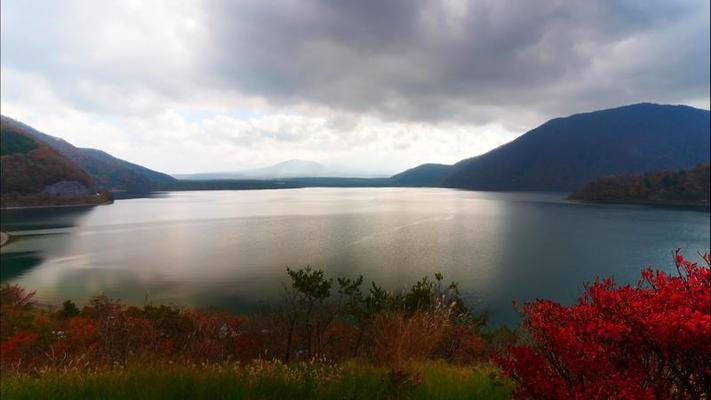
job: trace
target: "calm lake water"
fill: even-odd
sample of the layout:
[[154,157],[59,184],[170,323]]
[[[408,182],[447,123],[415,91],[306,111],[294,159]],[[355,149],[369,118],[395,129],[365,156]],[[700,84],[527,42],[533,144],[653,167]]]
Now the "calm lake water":
[[278,302],[286,281],[285,267],[317,266],[333,277],[361,275],[391,289],[401,288],[422,276],[442,271],[446,279],[458,282],[467,303],[475,309],[488,312],[493,323],[515,323],[518,318],[511,306],[512,300],[528,301],[540,297],[571,303],[581,293],[584,282],[612,275],[620,283],[636,282],[641,268],[650,265],[673,271],[671,251],[679,246],[691,258],[698,259],[696,252],[709,250],[710,213],[639,206],[593,205],[567,202],[564,194],[474,192],[443,189],[357,188],[313,188],[288,190],[172,192],[159,197],[116,201],[113,205],[78,209],[15,210],[2,212],[2,228],[16,238],[1,250],[1,280],[37,290],[38,299],[56,304],[70,298],[80,303],[99,292],[139,305],[148,298],[154,302],[190,306],[211,306],[239,311],[251,311]]

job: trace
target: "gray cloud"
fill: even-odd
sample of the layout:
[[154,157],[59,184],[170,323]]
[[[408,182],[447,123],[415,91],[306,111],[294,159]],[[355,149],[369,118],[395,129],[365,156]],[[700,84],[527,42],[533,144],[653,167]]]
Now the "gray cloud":
[[205,64],[216,79],[215,83],[281,103],[308,102],[360,112],[372,112],[386,119],[423,120],[445,120],[460,119],[482,123],[501,116],[497,109],[532,109],[557,115],[573,111],[573,107],[591,108],[637,101],[679,102],[708,97],[709,41],[708,1],[630,1],[608,2],[567,1],[497,1],[447,2],[417,0],[339,2],[313,1],[242,2],[214,1],[206,8],[212,44]]
[[482,124],[527,111],[548,116],[637,101],[681,102],[709,98],[709,4],[707,0],[658,1],[504,1],[373,0],[359,1],[295,0],[257,1],[208,0],[203,3],[168,2],[173,14],[166,16],[154,2],[142,7],[90,2],[3,2],[2,29],[2,65],[47,76],[53,88],[80,109],[109,113],[153,113],[165,106],[203,98],[204,102],[236,96],[256,96],[275,106],[312,105],[350,112],[370,113],[386,120],[425,121],[461,121]]
[[[636,102],[687,103],[709,107],[709,0],[584,1],[580,0],[371,0],[349,1],[303,0],[191,0],[41,1],[2,0],[0,14],[2,83],[0,90],[3,112],[85,146],[101,147],[127,159],[159,169],[183,172],[250,168],[294,157],[349,162],[391,172],[423,162],[450,162],[484,152],[553,117]],[[188,153],[195,165],[184,164]]]

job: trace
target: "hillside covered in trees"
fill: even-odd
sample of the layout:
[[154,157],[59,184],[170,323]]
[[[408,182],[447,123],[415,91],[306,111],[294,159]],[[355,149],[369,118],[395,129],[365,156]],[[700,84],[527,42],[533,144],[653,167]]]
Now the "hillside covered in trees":
[[92,179],[97,188],[113,191],[125,191],[135,193],[144,193],[155,189],[160,185],[168,185],[176,181],[173,177],[115,157],[103,151],[89,148],[79,148],[60,138],[49,135],[20,122],[4,116],[0,116],[4,129],[11,129],[42,142],[62,156],[73,163],[87,173]]
[[569,199],[597,202],[670,204],[688,204],[709,205],[710,195],[710,169],[709,164],[703,164],[690,169],[682,169],[674,171],[660,171],[652,172],[642,175],[614,176],[601,178],[589,183],[571,195]]
[[0,191],[0,206],[5,207],[80,204],[98,204],[110,200],[108,192],[97,193],[93,179],[84,171],[75,164],[42,142],[35,139],[3,120],[0,129],[0,164],[1,170]]

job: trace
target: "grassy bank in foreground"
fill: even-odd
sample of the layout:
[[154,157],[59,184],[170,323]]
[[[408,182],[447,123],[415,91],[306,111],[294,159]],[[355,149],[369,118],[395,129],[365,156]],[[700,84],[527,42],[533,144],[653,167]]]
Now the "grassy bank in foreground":
[[4,377],[1,387],[2,399],[177,399],[181,398],[200,399],[506,399],[511,397],[513,382],[501,377],[496,367],[483,364],[476,366],[456,366],[438,361],[408,363],[398,368],[387,368],[351,361],[335,365],[319,363],[300,363],[287,366],[277,361],[256,361],[245,365],[234,364],[230,365],[194,366],[161,365],[104,369],[89,373],[75,370],[42,372],[39,377],[27,375]]
[[701,264],[686,259],[678,249],[674,253],[676,274],[644,268],[638,284],[617,286],[610,278],[590,283],[576,303],[568,306],[542,299],[519,307],[524,316],[520,331],[486,331],[483,320],[464,308],[454,283],[444,287],[441,273],[431,280],[425,277],[400,293],[389,293],[372,283],[366,295],[361,289],[363,278],[329,280],[320,269],[286,270],[293,283],[283,309],[271,315],[245,316],[211,310],[184,310],[160,305],[128,306],[99,295],[80,310],[69,300],[60,311],[38,308],[32,301],[33,293],[16,286],[0,286],[0,392],[2,398],[117,399],[205,398],[268,399],[396,399],[505,398],[566,400],[571,399],[643,399],[686,400],[711,398],[711,255],[701,254]]

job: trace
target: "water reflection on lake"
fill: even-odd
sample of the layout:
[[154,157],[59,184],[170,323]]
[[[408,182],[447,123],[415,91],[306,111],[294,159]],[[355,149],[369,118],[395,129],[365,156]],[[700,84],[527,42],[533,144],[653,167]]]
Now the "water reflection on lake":
[[245,311],[278,301],[286,277],[284,267],[318,266],[334,277],[362,275],[392,289],[401,287],[425,275],[441,271],[447,280],[459,281],[465,300],[474,308],[489,312],[494,323],[509,323],[517,321],[510,301],[550,298],[566,302],[574,300],[585,282],[600,276],[614,276],[619,282],[636,282],[642,266],[653,265],[671,270],[671,250],[681,246],[690,257],[709,248],[709,213],[638,206],[589,205],[565,201],[563,194],[473,192],[443,189],[351,188],[313,188],[288,190],[175,192],[162,197],[115,201],[112,205],[84,209],[18,210],[2,212],[2,228],[17,238],[2,249],[1,281],[17,283],[36,290],[39,299],[58,303],[68,298],[83,300],[99,292],[141,305],[148,296],[152,301],[195,306],[210,306]]

